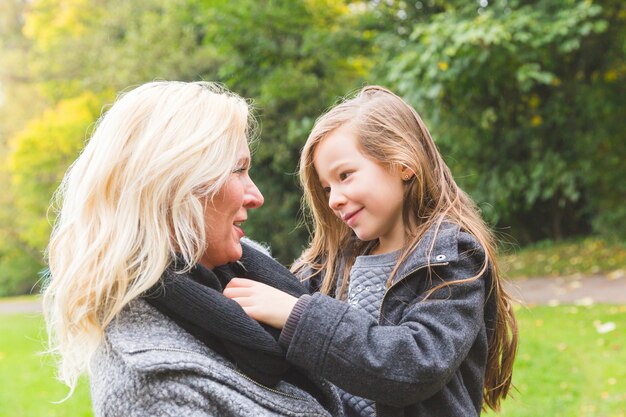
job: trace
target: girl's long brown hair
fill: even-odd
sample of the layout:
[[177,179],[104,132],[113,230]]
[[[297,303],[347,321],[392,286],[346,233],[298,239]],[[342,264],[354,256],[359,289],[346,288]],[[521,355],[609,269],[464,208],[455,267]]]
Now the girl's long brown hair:
[[478,208],[468,195],[460,189],[440,154],[429,132],[418,113],[402,99],[387,89],[377,86],[364,87],[356,96],[339,104],[318,119],[302,151],[300,162],[300,179],[304,189],[303,206],[312,224],[312,239],[309,246],[292,268],[295,272],[310,271],[320,275],[322,293],[331,294],[341,276],[341,287],[336,290],[340,297],[347,287],[349,270],[356,257],[364,253],[367,243],[356,240],[352,237],[351,229],[332,213],[313,164],[313,157],[318,144],[342,125],[352,128],[365,155],[387,167],[402,166],[409,168],[416,176],[406,183],[403,215],[407,230],[407,243],[388,282],[388,286],[399,266],[414,249],[427,230],[433,227],[438,228],[442,221],[451,221],[476,238],[485,250],[485,259],[480,271],[473,277],[443,284],[431,290],[428,295],[444,286],[475,280],[491,271],[492,278],[488,296],[496,298],[497,323],[490,340],[485,378],[484,401],[487,407],[497,411],[501,400],[507,396],[511,383],[513,362],[516,354],[518,339],[517,325],[512,306],[512,300],[505,290],[497,260],[495,239],[490,229],[482,219]]

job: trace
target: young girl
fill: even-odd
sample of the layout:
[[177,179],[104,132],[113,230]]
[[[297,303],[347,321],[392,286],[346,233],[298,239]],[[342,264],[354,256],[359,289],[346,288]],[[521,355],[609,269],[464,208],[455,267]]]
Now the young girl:
[[281,329],[280,342],[287,350],[287,360],[340,387],[347,416],[478,416],[483,408],[497,409],[509,390],[518,336],[511,300],[504,289],[497,262],[494,239],[471,199],[458,187],[418,113],[398,96],[383,87],[369,86],[319,118],[304,147],[299,167],[306,201],[315,225],[312,242],[292,270],[308,281],[313,294],[295,298],[267,285],[241,278],[232,279],[223,294],[237,302],[254,319]]

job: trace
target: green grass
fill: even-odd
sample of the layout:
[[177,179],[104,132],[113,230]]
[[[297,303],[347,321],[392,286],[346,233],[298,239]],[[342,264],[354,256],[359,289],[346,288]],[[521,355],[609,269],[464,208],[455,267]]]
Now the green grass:
[[67,390],[66,386],[54,379],[54,371],[50,358],[37,354],[44,349],[44,338],[45,332],[42,316],[35,314],[2,314],[0,318],[0,388],[0,417],[83,417],[92,416],[87,382],[82,380],[73,397],[58,405],[53,403],[65,397]]
[[609,242],[596,238],[588,238],[571,241],[555,242],[545,241],[523,248],[516,252],[502,256],[502,261],[507,276],[512,278],[525,277],[539,277],[606,274],[618,277],[626,276],[626,242]]
[[[596,305],[592,307],[565,306],[553,307],[544,306],[518,310],[517,314],[519,322],[521,342],[515,367],[513,381],[518,391],[513,391],[512,396],[503,403],[501,417],[534,417],[539,416],[562,417],[624,417],[626,413],[626,306]],[[605,323],[615,323],[615,330],[605,333],[598,331]]]
[[[626,412],[626,306],[595,305],[588,307],[571,306],[520,308],[517,313],[520,326],[521,342],[514,373],[514,383],[518,389],[503,404],[502,417],[624,417]],[[0,315],[0,417],[91,416],[88,390],[85,380],[71,399],[59,405],[50,403],[63,397],[66,392],[64,386],[55,380],[50,363],[35,353],[42,349],[43,323],[40,315]],[[598,332],[599,326],[610,322],[615,323],[616,329],[605,334]]]

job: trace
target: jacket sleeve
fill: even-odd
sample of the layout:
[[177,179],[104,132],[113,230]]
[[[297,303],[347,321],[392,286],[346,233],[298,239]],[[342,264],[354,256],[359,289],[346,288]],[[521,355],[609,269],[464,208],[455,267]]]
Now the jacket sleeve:
[[[485,299],[485,278],[480,278],[442,288],[426,300],[406,300],[407,305],[400,321],[395,325],[379,325],[369,314],[356,310],[343,302],[318,293],[313,295],[301,314],[288,348],[287,359],[328,380],[346,391],[392,406],[403,407],[426,399],[441,389],[451,378],[469,352],[483,324],[483,311]],[[484,256],[481,250],[468,250],[467,244],[475,248],[474,240],[464,233],[465,239],[459,240],[459,257],[445,266],[433,268],[433,273],[446,282],[472,277],[483,263]],[[423,274],[417,279],[426,279],[425,268]]]

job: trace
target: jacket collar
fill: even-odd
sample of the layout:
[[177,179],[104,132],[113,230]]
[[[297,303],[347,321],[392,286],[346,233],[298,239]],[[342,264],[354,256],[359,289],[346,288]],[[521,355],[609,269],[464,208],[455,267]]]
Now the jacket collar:
[[418,243],[416,247],[402,264],[394,278],[394,283],[416,270],[434,264],[445,264],[459,260],[458,245],[458,236],[460,229],[457,224],[448,222],[442,222],[438,228],[434,225],[426,231],[423,237]]

